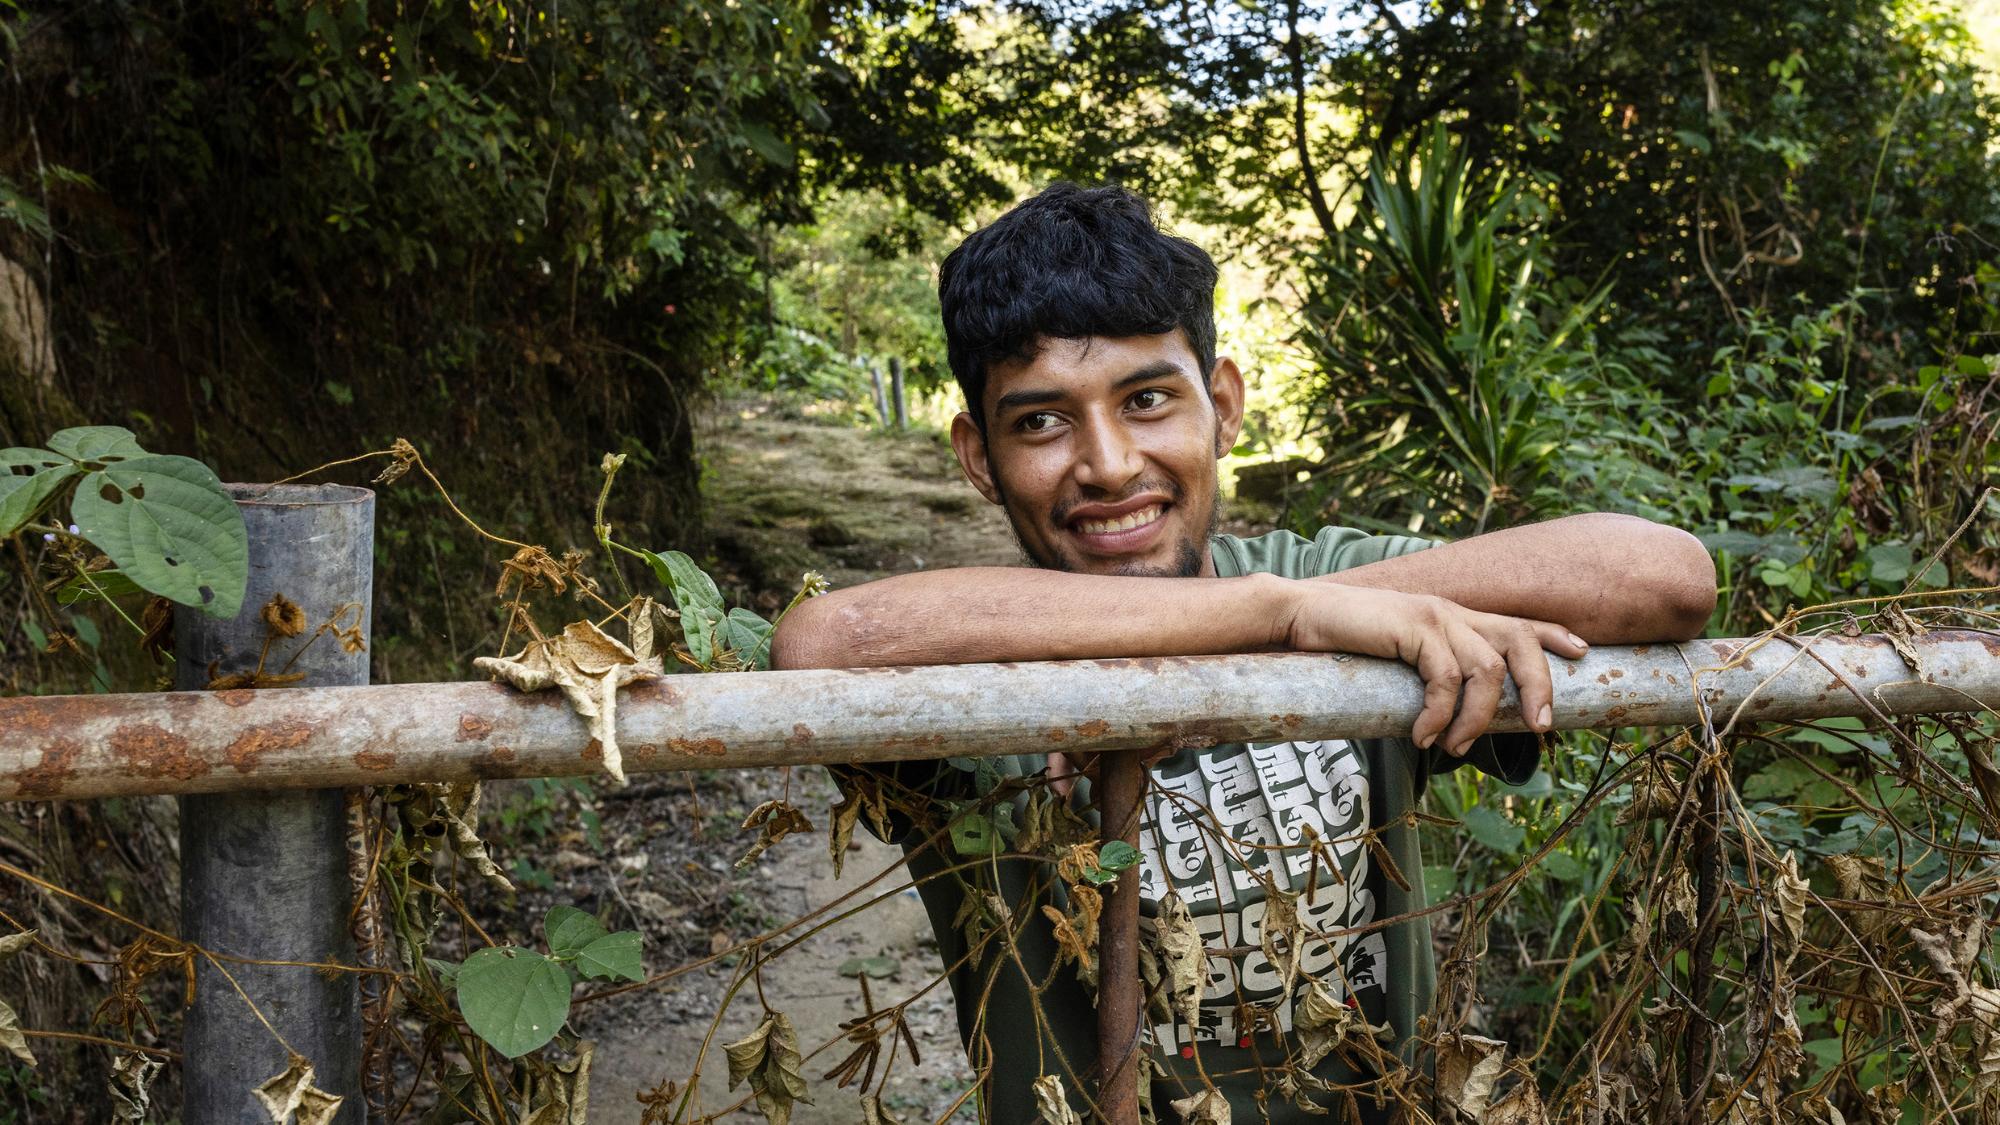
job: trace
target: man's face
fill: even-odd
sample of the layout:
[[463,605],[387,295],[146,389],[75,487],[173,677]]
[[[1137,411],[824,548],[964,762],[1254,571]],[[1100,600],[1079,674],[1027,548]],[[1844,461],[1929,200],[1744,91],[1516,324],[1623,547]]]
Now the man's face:
[[1003,505],[1024,551],[1040,567],[1088,573],[1157,576],[1213,575],[1207,544],[1217,509],[1217,458],[1233,445],[1241,423],[1242,377],[1231,359],[1219,358],[1207,387],[1183,331],[1150,336],[1046,340],[1034,361],[990,367],[982,409],[988,425],[983,436],[970,414],[960,413],[952,427],[953,446],[969,479],[989,501]]

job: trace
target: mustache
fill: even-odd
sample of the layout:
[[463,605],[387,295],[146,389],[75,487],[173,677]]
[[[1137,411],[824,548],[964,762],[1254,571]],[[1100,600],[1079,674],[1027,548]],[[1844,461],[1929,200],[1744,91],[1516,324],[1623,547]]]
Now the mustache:
[[1083,505],[1100,503],[1117,504],[1146,493],[1155,493],[1167,496],[1167,503],[1177,503],[1183,498],[1184,489],[1170,479],[1142,480],[1116,497],[1078,497],[1064,500],[1053,507],[1050,514],[1051,523],[1058,529],[1066,527],[1070,521],[1070,514]]

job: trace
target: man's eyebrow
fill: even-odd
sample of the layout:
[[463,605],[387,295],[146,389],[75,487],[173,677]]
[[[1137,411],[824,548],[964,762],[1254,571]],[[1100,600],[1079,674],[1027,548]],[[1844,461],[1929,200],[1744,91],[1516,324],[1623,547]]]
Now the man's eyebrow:
[[[1007,392],[997,400],[994,410],[996,416],[1003,416],[1011,410],[1029,406],[1037,406],[1057,402],[1067,397],[1065,392],[1052,389],[1033,390],[1029,389]],[[1121,390],[1135,384],[1179,376],[1186,377],[1186,370],[1180,365],[1168,360],[1155,360],[1118,379],[1112,386],[1112,390]]]
[[1156,360],[1119,379],[1113,386],[1114,391],[1139,383],[1170,378],[1176,376],[1186,376],[1186,370],[1180,365],[1168,360]]

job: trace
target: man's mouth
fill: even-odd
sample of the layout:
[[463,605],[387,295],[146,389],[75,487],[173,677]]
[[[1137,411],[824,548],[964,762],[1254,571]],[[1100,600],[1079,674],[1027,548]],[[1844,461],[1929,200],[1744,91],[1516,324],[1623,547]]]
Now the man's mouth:
[[1132,530],[1146,526],[1156,521],[1165,513],[1166,504],[1155,503],[1117,517],[1102,519],[1083,519],[1076,521],[1074,526],[1082,533],[1090,535],[1103,535]]

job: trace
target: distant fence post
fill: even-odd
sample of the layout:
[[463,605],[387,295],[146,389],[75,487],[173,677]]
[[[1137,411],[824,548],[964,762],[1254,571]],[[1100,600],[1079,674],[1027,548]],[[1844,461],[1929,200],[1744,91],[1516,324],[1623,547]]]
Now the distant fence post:
[[873,398],[879,422],[886,427],[891,423],[891,414],[887,402],[879,365],[870,361],[868,368],[872,383]]
[[895,427],[899,430],[907,429],[907,415],[905,389],[905,374],[902,359],[892,356],[888,361],[890,370],[893,398]]
[[[373,492],[339,485],[238,485],[227,486],[246,519],[250,575],[241,614],[227,622],[183,606],[175,610],[176,689],[203,690],[214,676],[257,671],[296,673],[302,686],[366,685],[370,656],[317,629],[336,614],[368,635],[372,602]],[[344,843],[347,823],[342,790],[204,794],[180,798],[182,929],[187,940],[215,952],[266,960],[354,963],[348,918],[353,898]],[[263,1125],[268,1121],[251,1089],[287,1067],[287,1052],[214,966],[197,959],[197,996],[185,1019],[183,1121]],[[361,1087],[361,1028],[356,975],[226,962],[222,963],[280,1036],[315,1067],[317,1086],[344,1099],[338,1125],[361,1125],[367,1115]],[[305,629],[294,637],[274,636],[266,652],[267,626],[261,612],[276,594],[303,609]],[[251,767],[259,746],[281,753],[297,741],[285,729],[255,728],[244,733]]]

